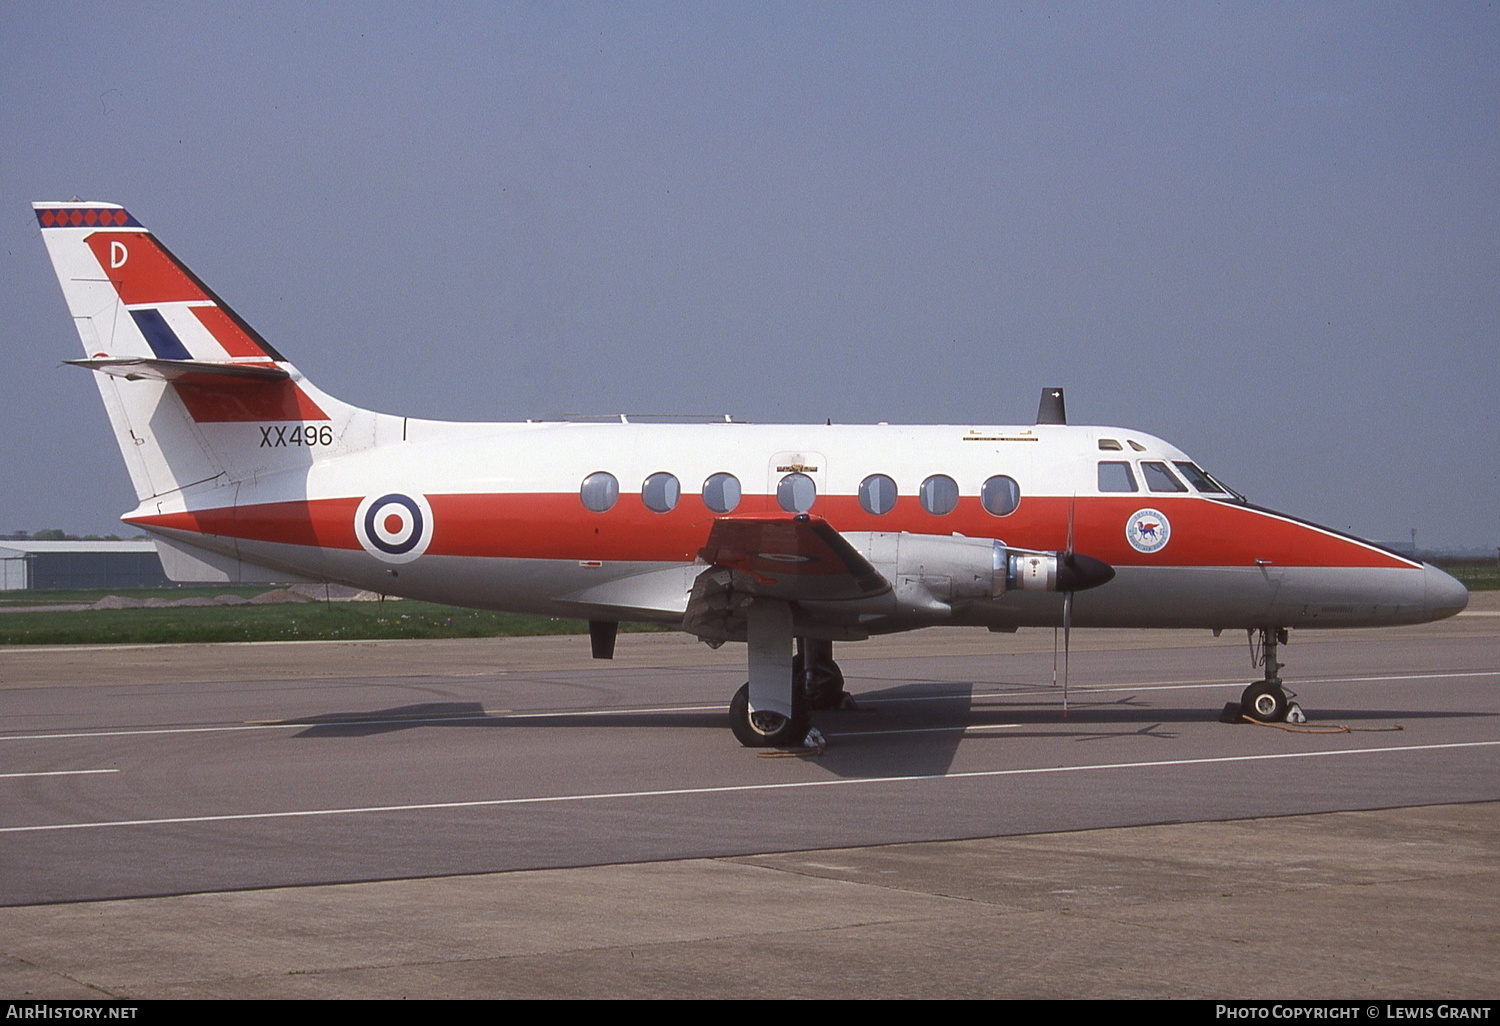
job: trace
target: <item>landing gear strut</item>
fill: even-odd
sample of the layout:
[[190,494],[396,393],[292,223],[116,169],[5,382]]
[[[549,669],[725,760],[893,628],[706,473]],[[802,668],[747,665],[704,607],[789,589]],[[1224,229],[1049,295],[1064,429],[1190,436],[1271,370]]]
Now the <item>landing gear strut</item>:
[[848,696],[844,689],[844,677],[832,654],[832,641],[817,639],[797,638],[798,652],[793,658],[792,669],[794,685],[805,696],[807,707],[812,710],[838,709]]
[[1278,645],[1287,643],[1287,630],[1283,628],[1261,628],[1250,632],[1252,639],[1258,632],[1261,642],[1261,662],[1264,667],[1264,679],[1253,683],[1241,694],[1240,711],[1243,715],[1260,722],[1285,722],[1296,707],[1289,699],[1279,675],[1283,665],[1278,661]]

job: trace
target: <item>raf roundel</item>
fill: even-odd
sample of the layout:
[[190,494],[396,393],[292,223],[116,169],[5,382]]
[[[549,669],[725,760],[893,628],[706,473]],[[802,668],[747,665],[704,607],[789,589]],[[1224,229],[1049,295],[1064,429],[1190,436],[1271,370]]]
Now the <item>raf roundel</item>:
[[355,533],[362,547],[377,559],[392,563],[405,563],[416,559],[425,552],[432,535],[432,511],[425,498],[420,495],[414,497],[394,492],[364,499],[357,509],[354,520]]
[[1170,538],[1171,527],[1168,520],[1161,512],[1154,509],[1146,508],[1137,511],[1128,518],[1125,531],[1127,541],[1137,551],[1148,554],[1158,552],[1166,546]]

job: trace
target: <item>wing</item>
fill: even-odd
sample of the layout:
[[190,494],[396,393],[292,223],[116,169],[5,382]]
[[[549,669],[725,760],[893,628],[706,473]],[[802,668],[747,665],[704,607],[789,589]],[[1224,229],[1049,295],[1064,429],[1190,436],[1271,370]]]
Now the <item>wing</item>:
[[710,566],[698,575],[689,598],[683,625],[704,639],[743,640],[745,607],[756,598],[795,602],[835,602],[865,599],[890,591],[891,583],[826,520],[807,514],[782,514],[729,515],[716,520],[698,557]]

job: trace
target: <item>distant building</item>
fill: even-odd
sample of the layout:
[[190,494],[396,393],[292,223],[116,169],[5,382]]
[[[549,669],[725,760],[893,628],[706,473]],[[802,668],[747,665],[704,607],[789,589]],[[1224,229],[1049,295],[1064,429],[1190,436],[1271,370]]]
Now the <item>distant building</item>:
[[154,544],[150,540],[128,541],[62,541],[0,540],[0,590],[47,589],[82,589],[156,587],[171,584],[164,572]]

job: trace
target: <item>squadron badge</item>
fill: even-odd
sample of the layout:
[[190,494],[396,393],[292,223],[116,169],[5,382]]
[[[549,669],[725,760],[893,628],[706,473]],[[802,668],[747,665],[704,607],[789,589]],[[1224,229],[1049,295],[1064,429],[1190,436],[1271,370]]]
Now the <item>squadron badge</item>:
[[1147,508],[1139,510],[1130,516],[1127,521],[1125,533],[1129,544],[1137,551],[1148,554],[1158,552],[1166,546],[1170,537],[1170,525],[1166,517],[1159,511]]

